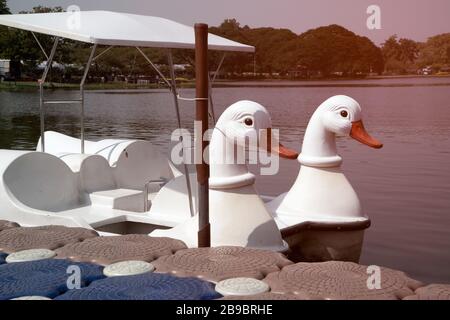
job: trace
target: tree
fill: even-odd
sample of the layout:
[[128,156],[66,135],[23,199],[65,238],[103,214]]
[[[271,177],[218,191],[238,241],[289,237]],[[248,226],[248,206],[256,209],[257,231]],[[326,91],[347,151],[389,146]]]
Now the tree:
[[7,1],[5,0],[0,0],[0,14],[11,14],[10,10],[7,5]]
[[[0,55],[4,54],[3,53],[3,48],[5,48],[6,44],[6,36],[7,28],[3,26],[0,26]],[[10,9],[8,8],[6,0],[0,0],[0,14],[11,14]]]
[[[227,19],[218,27],[210,28],[210,32],[240,42],[256,46],[256,72],[261,73],[271,73],[275,72],[284,74],[299,68],[306,71],[310,74],[319,74],[325,77],[337,72],[347,75],[366,74],[373,72],[381,73],[384,68],[384,63],[380,48],[374,45],[368,38],[359,36],[341,26],[335,25],[313,29],[298,35],[287,29],[261,28],[253,29],[247,26],[242,27],[235,19]],[[227,59],[228,63],[224,65],[224,69],[229,72],[253,71],[253,62],[250,55],[234,54]]]
[[450,33],[446,33],[435,36],[429,38],[426,43],[421,45],[417,64],[421,67],[431,66],[437,71],[442,67],[450,65]]
[[368,38],[358,36],[352,32],[338,25],[331,25],[326,27],[322,27],[310,30],[300,35],[298,39],[298,47],[297,58],[298,64],[305,66],[308,70],[310,74],[315,73],[324,76],[329,76],[334,73],[346,75],[366,74],[372,71],[377,72],[381,72],[383,68],[383,61],[380,50]]
[[64,10],[63,8],[59,6],[53,7],[47,7],[40,5],[39,6],[33,7],[31,11],[22,11],[18,12],[21,14],[36,13],[43,13],[60,12],[64,12]]
[[386,66],[386,71],[393,73],[407,73],[411,69],[416,69],[416,62],[419,52],[420,44],[412,40],[402,38],[398,39],[397,35],[393,35],[385,41],[382,45],[382,52],[385,60]]
[[[20,78],[22,69],[23,66],[30,72],[32,72],[40,61],[45,60],[45,57],[36,43],[34,38],[30,32],[11,28],[4,28],[0,31],[2,36],[0,42],[1,46],[0,53],[3,57],[9,59],[14,66],[16,66],[14,72],[16,78]],[[69,61],[71,57],[70,54],[74,45],[73,41],[62,39],[58,48],[57,54],[54,61],[65,62]],[[54,41],[51,36],[36,34],[36,36],[44,48],[48,53],[50,50]],[[61,12],[64,10],[60,7],[51,8],[47,7],[40,6],[32,8],[34,9],[30,12],[22,11],[21,14],[32,13]]]
[[[225,19],[220,26],[216,27],[210,27],[209,32],[232,40],[243,43],[250,44],[249,40],[245,37],[245,32],[248,31],[248,27],[246,28],[241,28],[239,23],[234,19]],[[229,53],[222,67],[222,70],[227,72],[234,73],[240,73],[252,70],[250,66],[252,62],[252,56],[248,54],[236,53]],[[220,54],[214,53],[210,55],[209,63],[211,67],[215,67],[220,59]]]

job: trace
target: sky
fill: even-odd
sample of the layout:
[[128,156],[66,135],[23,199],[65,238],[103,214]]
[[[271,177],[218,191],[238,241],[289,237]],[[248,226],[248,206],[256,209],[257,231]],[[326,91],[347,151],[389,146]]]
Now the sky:
[[[333,24],[339,24],[360,35],[366,36],[379,45],[393,34],[418,41],[425,41],[428,37],[442,33],[450,32],[450,0],[125,0],[7,0],[9,8],[15,13],[24,10],[29,10],[38,5],[67,7],[71,5],[77,5],[82,10],[108,10],[164,17],[189,25],[199,22],[207,23],[212,26],[218,26],[225,18],[235,18],[243,25],[248,25],[252,27],[264,27],[287,28],[298,34],[316,27]],[[367,20],[369,16],[366,11],[370,5],[378,5],[381,13],[381,28],[370,30],[367,26]]]

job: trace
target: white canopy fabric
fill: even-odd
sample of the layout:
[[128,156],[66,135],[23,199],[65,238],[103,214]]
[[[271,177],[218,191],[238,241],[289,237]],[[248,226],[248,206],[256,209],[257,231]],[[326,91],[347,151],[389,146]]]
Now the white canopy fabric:
[[[16,28],[93,44],[113,46],[128,46],[181,49],[195,49],[195,43],[194,28],[164,18],[106,11],[82,11],[76,12],[0,15],[0,25],[3,25]],[[208,40],[210,50],[249,52],[254,52],[254,47],[243,44],[210,34]]]

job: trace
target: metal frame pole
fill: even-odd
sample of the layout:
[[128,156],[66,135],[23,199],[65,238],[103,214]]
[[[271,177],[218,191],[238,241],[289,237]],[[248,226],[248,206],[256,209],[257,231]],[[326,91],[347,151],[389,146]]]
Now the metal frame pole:
[[[158,74],[166,83],[171,91],[172,91],[172,85],[166,78],[163,74],[158,68],[143,51],[138,47],[135,48],[138,50],[138,51],[152,67]],[[169,59],[171,59],[170,56]],[[170,62],[169,64],[171,65]],[[170,53],[170,50],[169,51]]]
[[108,52],[112,49],[114,48],[114,46],[110,46],[108,47],[100,53],[94,57],[92,61],[95,61],[102,56]]
[[201,164],[197,164],[198,198],[198,210],[199,220],[198,243],[198,247],[210,247],[211,243],[211,239],[209,217],[209,167],[204,158],[205,150],[209,143],[203,139],[205,133],[208,129],[208,115],[209,85],[208,62],[208,24],[195,24],[195,58],[196,80],[196,120],[201,122],[202,129],[201,146],[202,153]]
[[80,132],[81,148],[81,153],[84,154],[85,152],[85,136],[84,115],[84,87],[87,76],[92,62],[94,58],[94,55],[98,44],[94,44],[91,51],[87,64],[85,68],[82,80],[80,84],[81,105],[80,118],[81,128]]
[[220,70],[225,58],[226,54],[227,53],[224,53],[214,74],[212,80],[208,72],[209,88],[209,98],[211,117],[215,125],[216,121],[214,105],[212,93],[212,86]]
[[41,144],[41,151],[45,153],[45,130],[44,97],[44,84],[53,61],[54,56],[56,52],[57,46],[60,38],[56,37],[49,57],[43,74],[40,80],[39,79],[40,101],[40,122]]
[[[175,73],[172,53],[170,49],[168,51],[168,61],[170,70],[171,80],[171,84],[170,88],[174,98],[174,102],[175,106],[178,125],[178,128],[181,129],[182,128],[181,119],[179,108],[178,94],[177,91]],[[192,199],[192,194],[190,178],[188,169],[187,165],[183,159],[183,166],[186,181],[188,194],[190,211],[192,218],[195,214],[194,207]],[[183,158],[185,153],[183,140],[183,136],[180,134],[180,139],[182,146]]]
[[40,48],[42,52],[48,61],[49,58],[41,43],[40,42],[34,32],[31,32],[35,40]]

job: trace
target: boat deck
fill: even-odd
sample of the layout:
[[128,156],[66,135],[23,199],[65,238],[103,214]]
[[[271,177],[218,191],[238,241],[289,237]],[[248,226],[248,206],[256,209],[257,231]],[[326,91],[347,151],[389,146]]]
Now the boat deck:
[[[0,296],[2,300],[35,296],[43,298],[61,300],[107,300],[111,299],[186,300],[235,299],[260,300],[357,299],[371,300],[388,299],[423,299],[428,300],[441,299],[450,300],[450,285],[440,284],[426,285],[409,277],[403,272],[380,267],[381,277],[380,288],[369,289],[368,282],[370,275],[366,266],[348,262],[294,263],[281,254],[275,252],[238,247],[199,248],[189,249],[180,241],[168,238],[155,238],[144,235],[100,236],[93,230],[57,226],[23,227],[9,221],[0,221]],[[243,277],[261,280],[271,288],[268,292],[251,295],[233,295],[223,296],[215,290],[215,284],[221,280]],[[107,277],[103,274],[104,267],[110,264],[130,260],[149,261],[155,268],[154,272],[131,276]],[[49,249],[55,252],[54,258],[33,261],[6,263],[9,254],[30,249]],[[80,277],[75,278],[77,269]]]

